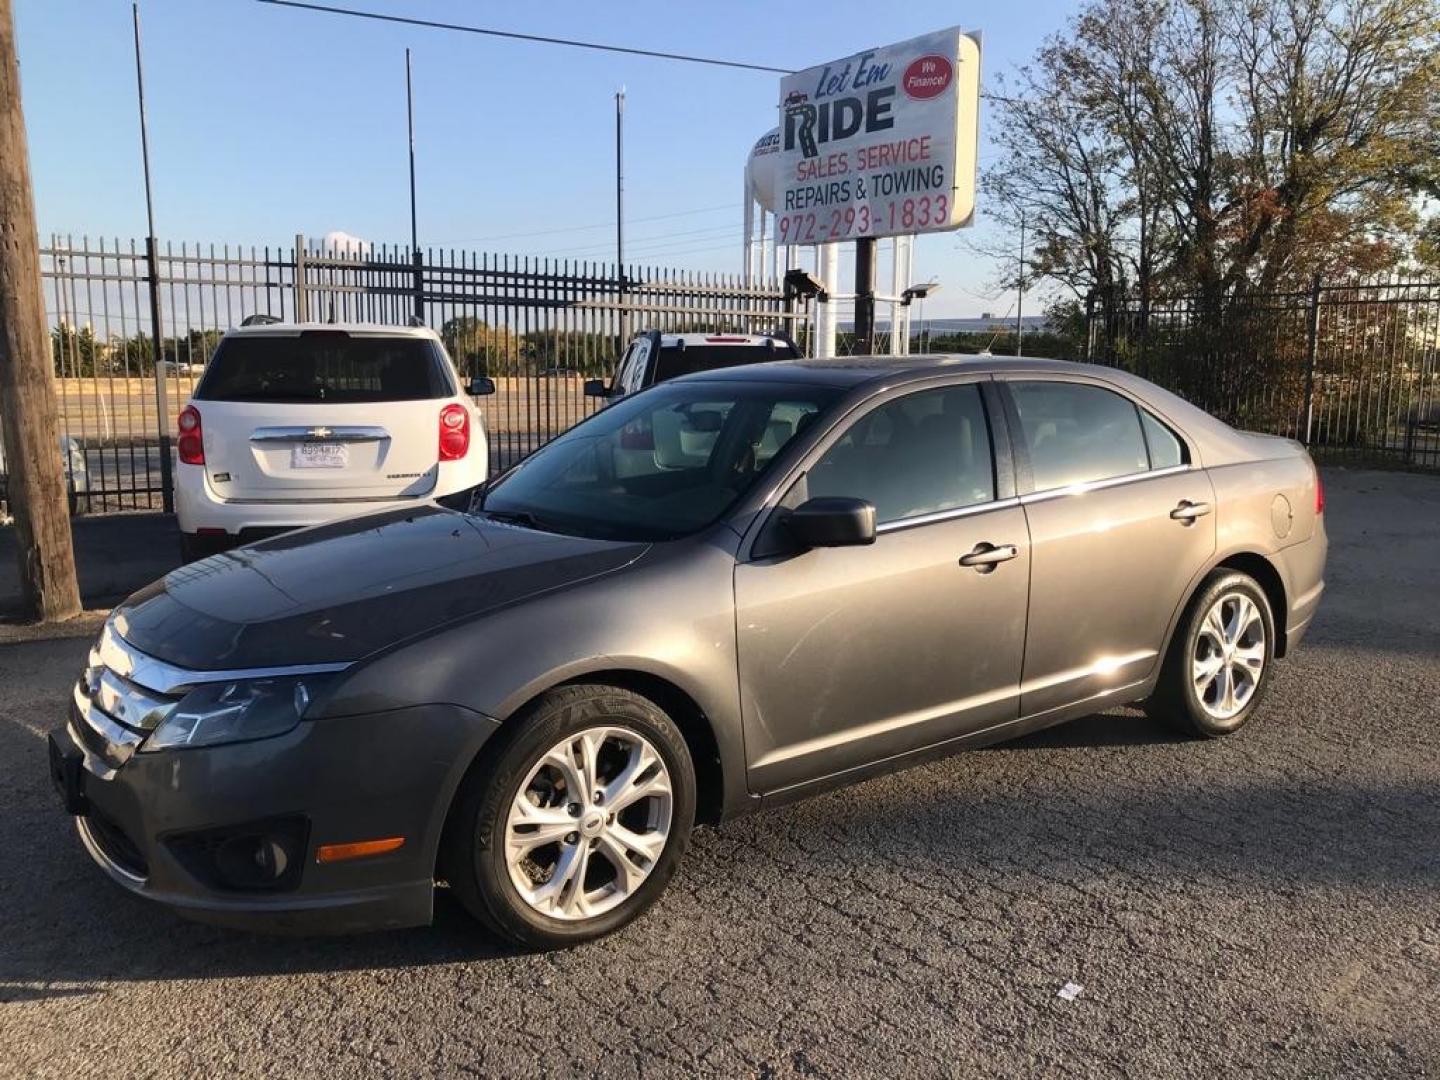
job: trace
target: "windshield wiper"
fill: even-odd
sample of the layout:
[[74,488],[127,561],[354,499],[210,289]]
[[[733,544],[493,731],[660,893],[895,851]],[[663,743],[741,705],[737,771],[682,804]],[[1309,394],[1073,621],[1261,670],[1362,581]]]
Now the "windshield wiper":
[[522,510],[507,510],[487,509],[482,507],[479,512],[492,519],[500,522],[519,525],[541,531],[558,533],[562,531],[543,521],[530,511]]

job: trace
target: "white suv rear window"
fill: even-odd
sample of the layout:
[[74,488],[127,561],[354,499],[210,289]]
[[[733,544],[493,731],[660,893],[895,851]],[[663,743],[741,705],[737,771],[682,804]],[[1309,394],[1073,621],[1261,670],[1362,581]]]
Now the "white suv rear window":
[[326,403],[357,403],[440,399],[456,393],[443,356],[430,339],[407,337],[353,336],[344,331],[316,330],[293,335],[240,336],[222,340],[193,395],[198,400],[245,402]]

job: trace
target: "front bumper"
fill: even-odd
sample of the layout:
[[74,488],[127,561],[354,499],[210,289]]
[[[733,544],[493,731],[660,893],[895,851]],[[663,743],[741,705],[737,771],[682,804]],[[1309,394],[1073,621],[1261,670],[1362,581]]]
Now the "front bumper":
[[[434,865],[448,807],[467,768],[497,724],[459,705],[432,705],[374,714],[303,722],[287,735],[242,744],[151,753],[130,752],[111,744],[77,703],[64,730],[51,735],[51,770],[89,855],[124,889],[202,921],[251,930],[302,933],[341,933],[429,924],[432,915]],[[277,887],[235,888],[221,882],[202,860],[207,837],[274,828],[287,841],[289,871]],[[404,837],[400,849],[355,861],[318,863],[318,846],[380,837]]]

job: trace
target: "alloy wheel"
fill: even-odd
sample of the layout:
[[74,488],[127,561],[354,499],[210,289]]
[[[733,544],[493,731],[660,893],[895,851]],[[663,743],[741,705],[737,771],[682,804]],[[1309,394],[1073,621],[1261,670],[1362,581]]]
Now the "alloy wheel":
[[1258,689],[1265,665],[1266,649],[1264,620],[1258,607],[1250,597],[1240,592],[1228,592],[1213,603],[1203,618],[1196,640],[1191,670],[1196,696],[1205,712],[1217,720],[1229,720],[1245,709]]
[[635,893],[653,871],[670,836],[673,801],[671,777],[664,760],[647,739],[631,729],[605,726],[585,729],[556,743],[533,765],[512,802],[505,823],[505,855],[510,881],[526,904],[547,917],[571,921],[592,918],[613,909]]

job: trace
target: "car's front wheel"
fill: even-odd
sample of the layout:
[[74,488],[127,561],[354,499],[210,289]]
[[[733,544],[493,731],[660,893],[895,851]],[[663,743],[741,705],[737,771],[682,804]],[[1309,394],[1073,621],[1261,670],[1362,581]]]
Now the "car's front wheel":
[[1147,705],[1148,712],[1187,733],[1206,737],[1216,737],[1236,731],[1250,718],[1260,701],[1268,681],[1274,654],[1274,621],[1268,598],[1256,581],[1240,571],[1220,570],[1209,576],[1194,599],[1177,629],[1155,692]]
[[610,933],[643,913],[664,890],[686,848],[695,810],[695,773],[684,738],[672,720],[649,699],[625,689],[601,685],[573,685],[547,692],[509,723],[465,779],[447,827],[445,868],[455,894],[470,912],[501,935],[530,948],[565,947]]

